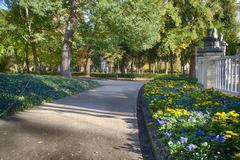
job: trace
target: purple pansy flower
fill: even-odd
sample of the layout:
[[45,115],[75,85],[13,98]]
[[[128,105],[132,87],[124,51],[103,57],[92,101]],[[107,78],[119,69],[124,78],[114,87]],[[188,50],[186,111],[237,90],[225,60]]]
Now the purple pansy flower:
[[220,142],[225,142],[226,138],[225,135],[215,135],[217,136],[213,135],[208,135],[204,138],[208,141],[215,141],[216,140]]
[[182,144],[187,143],[188,139],[189,138],[182,137],[181,136],[180,141]]
[[158,119],[157,118],[157,123],[160,125],[162,125],[166,123],[166,121]]
[[171,137],[172,135],[172,133],[167,131],[163,133],[165,134],[164,135],[167,137]]
[[189,144],[186,148],[186,150],[191,151],[196,149],[198,147],[194,144]]

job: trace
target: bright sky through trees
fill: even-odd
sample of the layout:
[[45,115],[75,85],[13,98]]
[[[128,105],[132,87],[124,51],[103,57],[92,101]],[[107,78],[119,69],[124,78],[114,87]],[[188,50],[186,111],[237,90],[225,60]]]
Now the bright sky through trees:
[[7,9],[6,4],[2,1],[4,0],[0,0],[0,8],[5,9]]

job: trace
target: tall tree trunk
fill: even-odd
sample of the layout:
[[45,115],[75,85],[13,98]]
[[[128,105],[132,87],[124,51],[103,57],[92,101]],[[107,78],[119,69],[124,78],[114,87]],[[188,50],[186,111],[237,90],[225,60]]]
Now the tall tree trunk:
[[89,49],[88,48],[88,53],[86,63],[85,70],[86,76],[90,77],[91,71],[91,57],[93,50]]
[[181,72],[184,76],[184,60],[183,53],[181,53],[180,61],[181,65]]
[[152,73],[155,74],[156,64],[155,62],[152,67]]
[[134,62],[132,58],[131,65],[131,72],[132,74],[134,70],[133,66],[134,68]]
[[159,64],[159,68],[158,73],[161,73],[162,68],[162,64],[160,59]]
[[39,62],[37,56],[36,43],[33,37],[31,35],[30,39],[30,43],[32,51],[34,64],[34,71],[38,73],[40,73],[40,69]]
[[15,60],[16,66],[15,64],[16,68],[15,66],[16,69],[16,73],[17,71],[19,74],[20,71],[20,67],[18,55],[17,51],[14,47],[14,53],[16,61]]
[[61,66],[61,75],[65,77],[71,77],[70,63],[71,61],[71,39],[73,36],[73,32],[75,25],[76,27],[77,21],[77,9],[79,5],[80,1],[78,0],[70,0],[70,8],[69,19],[67,23],[66,30],[65,28],[65,33],[63,43],[62,53]]
[[168,63],[169,62],[165,61],[165,74],[168,74]]
[[156,60],[155,65],[155,72],[153,73],[158,73],[158,69],[159,67],[158,68],[159,64]]
[[152,68],[151,64],[152,65],[149,61],[149,73],[151,73],[152,69]]
[[29,73],[30,72],[29,65],[29,56],[28,43],[27,44],[25,49],[26,51],[25,59],[26,67],[26,72]]
[[173,60],[173,53],[171,51],[170,56],[170,67],[171,75],[175,74],[174,73]]
[[122,74],[125,74],[126,72],[125,67],[126,69],[126,64],[127,56],[124,54],[121,61],[120,62],[120,70]]
[[32,20],[29,12],[29,8],[27,7],[26,6],[25,11],[27,20],[28,32],[28,42],[31,46],[33,58],[34,64],[34,71],[38,73],[40,72],[39,67],[39,65],[37,57],[36,44],[35,39],[33,35],[32,24]]
[[190,60],[190,65],[189,76],[195,78],[196,77],[195,64],[195,55],[192,53]]
[[91,58],[89,58],[87,59],[86,72],[86,76],[90,77],[91,71]]

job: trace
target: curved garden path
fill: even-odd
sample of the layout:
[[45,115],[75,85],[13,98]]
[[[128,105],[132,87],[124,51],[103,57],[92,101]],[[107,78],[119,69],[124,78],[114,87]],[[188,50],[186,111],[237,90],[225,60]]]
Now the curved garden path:
[[142,85],[138,82],[116,81],[108,80],[99,82],[103,86],[91,90],[85,91],[79,94],[61,99],[51,103],[47,103],[36,108],[21,112],[0,121],[0,160],[13,160],[17,159],[24,160],[42,159],[47,160],[47,159],[58,160],[64,159],[69,160],[73,159],[84,160],[135,160],[142,159],[142,157],[139,145],[137,125],[136,114],[136,104],[138,91]]

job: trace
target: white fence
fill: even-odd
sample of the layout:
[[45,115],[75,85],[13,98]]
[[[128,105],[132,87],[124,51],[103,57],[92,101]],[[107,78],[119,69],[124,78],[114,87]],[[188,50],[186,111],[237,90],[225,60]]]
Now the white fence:
[[218,58],[213,59],[210,61],[214,61],[215,65],[215,69],[216,69],[215,73],[214,84],[213,85],[215,89],[218,89],[227,92],[235,94],[240,95],[240,55],[236,55],[238,56],[226,56]]

